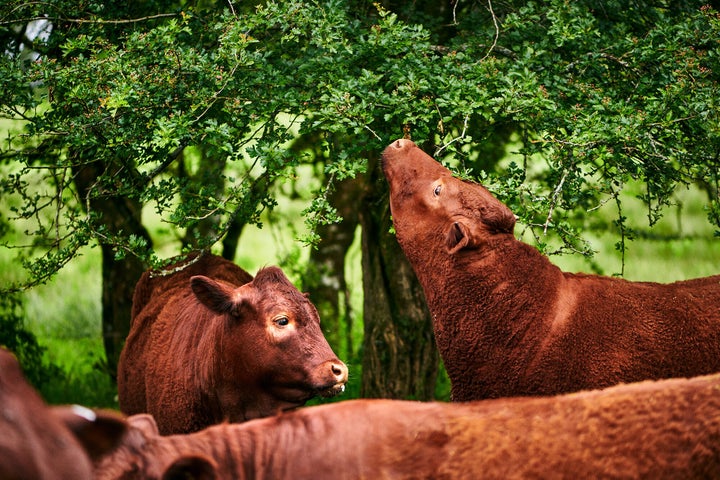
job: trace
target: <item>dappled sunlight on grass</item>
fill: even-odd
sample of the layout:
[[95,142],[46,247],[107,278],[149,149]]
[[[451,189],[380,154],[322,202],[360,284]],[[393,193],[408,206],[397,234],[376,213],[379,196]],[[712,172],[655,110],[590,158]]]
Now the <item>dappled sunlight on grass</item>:
[[103,367],[105,363],[102,342],[99,336],[95,338],[63,339],[45,338],[40,339],[40,343],[48,348],[46,354],[50,362],[59,366],[64,373],[64,377],[53,379],[41,388],[41,393],[48,402],[54,404],[63,404],[80,403],[87,407],[118,408],[116,387]]

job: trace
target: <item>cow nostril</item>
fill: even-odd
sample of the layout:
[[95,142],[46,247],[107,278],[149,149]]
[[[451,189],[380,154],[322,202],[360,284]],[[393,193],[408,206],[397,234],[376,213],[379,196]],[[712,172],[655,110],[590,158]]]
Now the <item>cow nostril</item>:
[[415,147],[415,143],[411,140],[403,138],[397,140],[390,145],[397,150],[410,149],[414,147]]
[[341,363],[331,363],[331,369],[332,373],[336,378],[337,382],[343,382],[347,380],[348,371],[346,366]]

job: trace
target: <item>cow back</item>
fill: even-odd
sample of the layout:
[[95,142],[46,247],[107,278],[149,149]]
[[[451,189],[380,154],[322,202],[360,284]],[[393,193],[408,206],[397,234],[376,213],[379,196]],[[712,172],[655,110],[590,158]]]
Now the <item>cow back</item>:
[[240,286],[253,280],[251,275],[233,263],[214,255],[205,254],[191,256],[158,271],[148,270],[142,275],[135,288],[133,299],[131,327],[119,360],[118,369],[118,383],[120,407],[124,413],[133,414],[147,411],[146,389],[144,379],[147,363],[145,356],[149,349],[153,326],[168,306],[173,306],[188,297],[190,280],[194,275],[208,275]]
[[462,403],[420,402],[364,399],[306,408],[291,413],[247,422],[241,425],[221,424],[187,435],[160,436],[150,417],[129,420],[135,431],[113,456],[106,458],[96,472],[98,479],[161,478],[163,472],[214,472],[217,478],[260,479],[427,479],[623,478],[686,479],[720,478],[720,375],[704,377],[643,382],[553,397],[514,398]]

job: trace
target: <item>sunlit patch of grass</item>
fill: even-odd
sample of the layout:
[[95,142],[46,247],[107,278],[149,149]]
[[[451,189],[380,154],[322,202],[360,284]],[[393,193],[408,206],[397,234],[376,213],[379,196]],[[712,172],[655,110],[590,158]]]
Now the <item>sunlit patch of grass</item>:
[[41,387],[41,394],[46,401],[52,404],[66,404],[79,403],[88,407],[111,408],[118,409],[116,386],[102,367],[104,360],[102,341],[98,335],[93,338],[56,339],[46,338],[40,341],[47,347],[46,355],[51,363],[59,366],[64,373],[64,376],[53,379]]
[[[100,254],[99,249],[85,248],[81,256],[72,261],[49,282],[26,291],[24,297],[25,327],[36,335],[39,344],[45,348],[44,358],[51,364],[60,368],[60,374],[41,386],[40,392],[46,401],[53,404],[64,404],[77,403],[93,407],[117,408],[116,388],[110,377],[102,368],[105,362],[101,333],[101,287]],[[13,280],[14,272],[22,268],[14,258],[14,253],[4,250],[0,252],[0,281],[9,282]]]
[[618,237],[610,232],[590,238],[590,242],[597,251],[590,261],[580,256],[570,255],[549,257],[551,261],[565,271],[594,273],[597,267],[601,273],[608,275],[616,275],[623,272],[623,278],[635,281],[649,281],[665,283],[694,278],[720,274],[720,239],[709,237],[667,239],[663,240],[649,239],[638,239],[628,243],[625,255],[624,273],[622,255],[613,247]]

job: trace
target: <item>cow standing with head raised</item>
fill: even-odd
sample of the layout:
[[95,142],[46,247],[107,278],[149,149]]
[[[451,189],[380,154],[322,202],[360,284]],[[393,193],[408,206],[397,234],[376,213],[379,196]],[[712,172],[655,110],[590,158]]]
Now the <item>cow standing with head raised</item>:
[[401,139],[388,146],[383,153],[383,169],[390,186],[390,206],[398,241],[422,284],[432,319],[437,344],[452,383],[452,398],[457,401],[523,395],[549,395],[648,379],[695,376],[720,371],[720,275],[666,284],[627,281],[617,278],[563,272],[537,250],[513,237],[516,216],[481,185],[454,178],[450,172],[409,140]]
[[137,284],[134,296],[131,330],[119,361],[118,382],[120,408],[126,414],[149,413],[154,416],[162,434],[191,432],[222,421],[239,422],[298,407],[314,396],[331,396],[341,392],[348,378],[347,366],[334,355],[321,331],[317,310],[307,297],[296,289],[278,267],[260,269],[255,278],[222,257],[206,254],[191,265],[168,276],[159,276],[147,271]]

